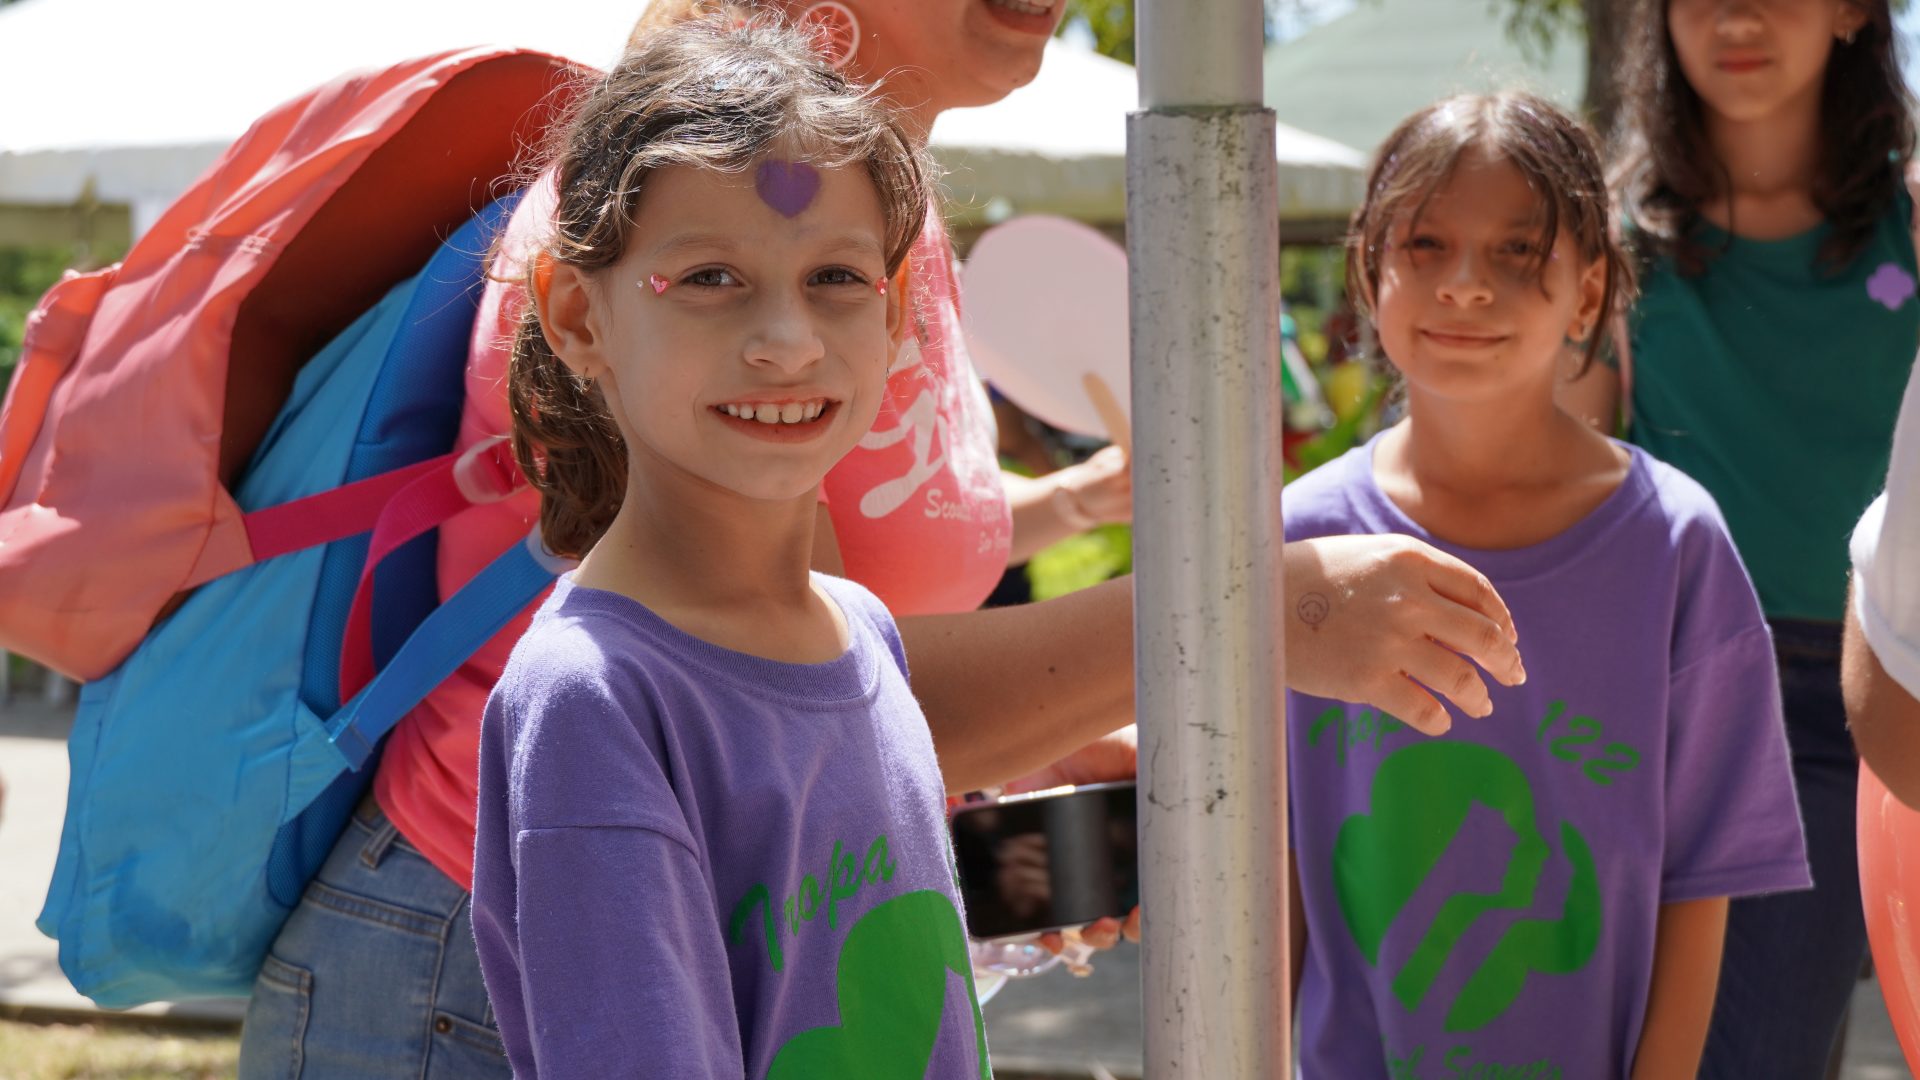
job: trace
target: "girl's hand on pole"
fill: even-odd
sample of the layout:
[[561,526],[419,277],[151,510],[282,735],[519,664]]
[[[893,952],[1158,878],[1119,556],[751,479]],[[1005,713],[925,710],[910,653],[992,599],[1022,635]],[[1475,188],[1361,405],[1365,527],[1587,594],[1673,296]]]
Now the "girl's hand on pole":
[[1332,536],[1285,545],[1287,681],[1290,689],[1311,695],[1372,705],[1428,735],[1444,734],[1452,724],[1441,697],[1469,716],[1484,717],[1493,709],[1481,671],[1505,685],[1520,685],[1526,678],[1510,613],[1485,577],[1461,561],[1409,536]]

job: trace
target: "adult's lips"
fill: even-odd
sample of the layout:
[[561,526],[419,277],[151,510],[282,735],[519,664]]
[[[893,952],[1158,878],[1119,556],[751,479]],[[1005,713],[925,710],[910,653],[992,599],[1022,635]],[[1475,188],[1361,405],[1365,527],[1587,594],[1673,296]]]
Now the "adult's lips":
[[1066,0],[981,0],[990,15],[1001,24],[1020,31],[1043,35],[1051,35],[1059,20],[1059,10]]

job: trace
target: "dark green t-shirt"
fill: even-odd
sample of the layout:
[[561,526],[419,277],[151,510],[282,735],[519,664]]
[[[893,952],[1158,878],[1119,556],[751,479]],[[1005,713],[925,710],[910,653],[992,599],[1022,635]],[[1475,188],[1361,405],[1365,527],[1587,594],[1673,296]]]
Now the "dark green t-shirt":
[[1893,426],[1920,338],[1910,203],[1904,196],[1884,216],[1867,247],[1839,274],[1823,273],[1815,261],[1828,227],[1778,241],[1748,241],[1707,226],[1705,243],[1716,254],[1700,277],[1684,277],[1664,258],[1647,275],[1632,316],[1632,441],[1697,479],[1718,501],[1769,617],[1838,620],[1844,615],[1849,531],[1885,481]]

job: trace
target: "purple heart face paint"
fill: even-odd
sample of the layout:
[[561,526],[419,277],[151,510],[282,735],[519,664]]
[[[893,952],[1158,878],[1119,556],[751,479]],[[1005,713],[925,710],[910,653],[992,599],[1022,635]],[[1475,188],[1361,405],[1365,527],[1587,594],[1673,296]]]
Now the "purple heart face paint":
[[796,217],[811,205],[820,189],[821,177],[815,168],[805,163],[768,159],[761,164],[756,172],[755,189],[761,199],[784,217],[791,218]]

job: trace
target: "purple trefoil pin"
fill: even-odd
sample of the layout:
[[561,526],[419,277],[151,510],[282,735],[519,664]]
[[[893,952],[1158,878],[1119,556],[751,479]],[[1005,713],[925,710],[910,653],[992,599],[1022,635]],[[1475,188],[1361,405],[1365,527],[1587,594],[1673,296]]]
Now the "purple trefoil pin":
[[761,164],[756,172],[755,189],[760,198],[784,217],[792,218],[806,210],[818,193],[822,177],[815,168],[805,163],[768,159]]
[[1890,311],[1895,311],[1916,294],[1916,283],[1914,277],[1894,262],[1887,262],[1879,266],[1867,281],[1866,286],[1869,297],[1884,306]]

